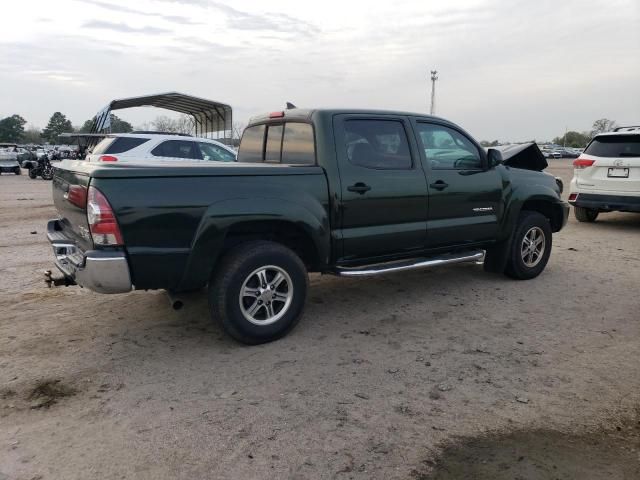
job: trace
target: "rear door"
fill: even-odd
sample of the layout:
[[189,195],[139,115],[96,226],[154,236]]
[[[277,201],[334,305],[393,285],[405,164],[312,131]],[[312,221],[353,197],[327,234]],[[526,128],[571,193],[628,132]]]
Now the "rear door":
[[575,174],[578,185],[581,191],[591,190],[605,192],[632,192],[640,195],[640,134],[617,134],[615,135],[600,135],[594,138],[580,157],[581,160],[594,160],[592,166],[584,168],[576,168]]
[[426,172],[429,196],[429,207],[427,227],[427,245],[430,249],[452,246],[462,246],[495,239],[498,232],[498,220],[503,216],[502,195],[502,177],[495,167],[487,170],[484,152],[475,142],[462,131],[451,126],[428,121],[416,120],[414,126]]
[[337,115],[334,119],[334,129],[341,185],[341,229],[343,241],[343,260],[352,261],[398,254],[411,254],[425,249],[426,233],[427,193],[426,180],[417,153],[417,148],[407,119],[401,116],[383,115]]

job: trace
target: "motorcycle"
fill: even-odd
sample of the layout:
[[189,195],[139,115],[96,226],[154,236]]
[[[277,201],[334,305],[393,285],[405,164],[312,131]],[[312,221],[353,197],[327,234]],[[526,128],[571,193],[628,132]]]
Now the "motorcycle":
[[43,180],[51,180],[53,177],[53,168],[51,164],[47,155],[45,153],[42,157],[35,161],[31,161],[25,162],[25,167],[28,168],[28,174],[30,179],[35,179],[39,176],[41,176]]

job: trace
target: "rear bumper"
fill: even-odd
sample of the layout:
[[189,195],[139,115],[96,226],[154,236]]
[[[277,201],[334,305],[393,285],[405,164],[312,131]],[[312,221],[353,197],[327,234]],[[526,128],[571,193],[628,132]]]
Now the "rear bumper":
[[604,211],[640,212],[640,196],[605,195],[578,193],[577,198],[569,202],[574,206]]
[[47,236],[54,252],[56,266],[70,282],[100,293],[111,294],[128,292],[132,290],[131,277],[127,260],[124,252],[119,252],[95,250],[91,250],[84,252],[77,247],[74,242],[63,235],[58,220],[49,220],[47,227]]

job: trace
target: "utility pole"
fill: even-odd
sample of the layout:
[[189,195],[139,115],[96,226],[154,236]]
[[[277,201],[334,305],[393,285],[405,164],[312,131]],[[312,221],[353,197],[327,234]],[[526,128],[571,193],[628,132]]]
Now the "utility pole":
[[438,79],[437,72],[438,74],[437,70],[432,70],[434,71],[430,71],[431,76],[430,76],[432,84],[431,91],[431,95],[430,114],[433,115],[435,114],[435,83]]

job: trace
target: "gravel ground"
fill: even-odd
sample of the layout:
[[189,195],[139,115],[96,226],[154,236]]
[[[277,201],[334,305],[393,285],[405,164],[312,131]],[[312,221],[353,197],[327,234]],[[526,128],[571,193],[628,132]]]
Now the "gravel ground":
[[[209,319],[205,296],[192,293],[181,311],[172,311],[163,292],[136,292],[111,297],[73,288],[46,289],[41,272],[52,267],[52,255],[44,234],[46,220],[56,215],[50,201],[50,182],[19,176],[0,176],[0,479],[255,479],[268,478],[349,479],[464,478],[467,466],[475,465],[471,478],[502,478],[496,472],[521,472],[521,478],[639,478],[640,332],[640,215],[614,213],[601,216],[595,224],[578,224],[572,216],[567,227],[555,237],[548,269],[537,279],[521,282],[486,273],[477,265],[458,265],[364,280],[314,276],[305,317],[288,337],[267,345],[248,347],[234,343]],[[557,161],[548,169],[570,183],[570,160]],[[514,450],[515,445],[526,445],[525,454]],[[556,466],[552,452],[563,452]],[[587,456],[594,466],[585,470]]]

